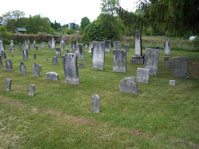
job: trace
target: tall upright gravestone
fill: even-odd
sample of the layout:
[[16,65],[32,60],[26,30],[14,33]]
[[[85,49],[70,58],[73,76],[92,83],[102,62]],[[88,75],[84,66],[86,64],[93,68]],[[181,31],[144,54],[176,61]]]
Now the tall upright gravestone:
[[79,84],[79,73],[78,69],[77,58],[76,54],[72,53],[67,53],[62,57],[63,67],[64,67],[65,81],[70,84]]
[[12,71],[13,69],[12,63],[11,59],[6,59],[5,61],[6,67],[6,71]]
[[26,66],[24,62],[20,62],[19,68],[20,74],[25,75],[26,73]]
[[158,64],[159,56],[160,53],[159,48],[154,48],[156,49],[150,48],[146,48],[145,56],[144,65],[145,68],[149,69],[149,75],[157,75]]
[[141,33],[138,31],[136,31],[135,36],[135,56],[132,57],[132,63],[135,64],[143,64],[144,62],[144,56],[142,54],[142,44]]
[[93,49],[92,56],[93,54],[92,59],[92,67],[93,69],[102,70],[104,69],[104,65],[105,53],[105,42],[104,42],[97,41],[93,43]]
[[33,66],[33,76],[36,77],[40,77],[41,70],[42,66],[40,64],[36,63],[34,63]]
[[14,46],[14,41],[12,39],[10,42],[10,52],[13,53],[14,52],[15,44]]
[[113,52],[113,56],[114,54],[113,59],[113,72],[126,72],[126,68],[127,56],[127,52],[125,51],[116,50],[114,51]]
[[0,39],[0,57],[1,55],[3,59],[4,56],[4,50],[3,43]]
[[1,54],[0,56],[0,67],[4,66],[3,65],[3,60]]
[[188,58],[182,57],[174,57],[171,61],[171,67],[173,75],[173,76],[177,77],[184,78],[188,77],[189,73],[188,72]]
[[28,59],[28,55],[29,55],[28,53],[28,49],[24,48],[22,52],[22,56],[24,60],[27,60]]

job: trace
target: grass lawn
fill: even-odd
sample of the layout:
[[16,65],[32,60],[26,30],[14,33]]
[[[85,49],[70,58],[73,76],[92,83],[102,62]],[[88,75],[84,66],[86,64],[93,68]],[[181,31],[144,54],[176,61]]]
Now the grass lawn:
[[[113,57],[112,52],[105,54],[105,67],[104,71],[93,70],[91,66],[91,56],[85,48],[85,68],[79,69],[80,85],[70,85],[64,82],[64,72],[61,57],[58,65],[53,65],[52,61],[55,51],[51,49],[41,49],[37,52],[31,48],[29,55],[29,59],[25,61],[28,73],[23,76],[19,74],[19,63],[22,59],[21,52],[17,45],[13,58],[6,45],[7,56],[13,61],[13,72],[6,72],[4,67],[0,69],[0,148],[93,148],[180,148],[199,148],[199,77],[186,79],[174,78],[171,74],[170,70],[166,68],[164,62],[163,39],[159,41],[157,38],[151,38],[153,46],[161,45],[161,55],[159,61],[158,76],[150,76],[150,80],[149,84],[138,84],[138,95],[118,93],[119,81],[128,76],[135,76],[137,67],[144,67],[140,65],[131,64],[130,60],[134,53],[134,48],[131,48],[127,55],[127,73],[118,73],[112,72],[112,61]],[[190,45],[182,41],[178,47],[175,41],[175,46],[171,50],[171,57],[180,56],[185,56],[199,63],[199,52],[192,50]],[[100,97],[100,113],[95,113],[91,112],[91,97],[97,93]],[[35,61],[42,65],[42,75],[38,78],[33,77],[32,72],[32,66]],[[45,79],[45,73],[49,71],[53,71],[59,74],[59,81],[49,81]],[[36,84],[36,96],[29,97],[27,91],[29,84]],[[12,78],[12,88],[9,93],[5,93],[5,78]],[[169,79],[176,79],[176,86],[169,86]],[[32,58],[33,53],[37,53],[37,61]],[[144,46],[150,45],[149,40],[143,43]],[[66,53],[66,48],[62,53]]]

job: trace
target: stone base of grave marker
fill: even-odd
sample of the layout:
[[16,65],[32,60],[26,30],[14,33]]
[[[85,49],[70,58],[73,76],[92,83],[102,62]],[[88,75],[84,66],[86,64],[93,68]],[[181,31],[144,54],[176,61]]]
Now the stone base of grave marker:
[[133,56],[131,60],[132,64],[144,64],[144,56]]

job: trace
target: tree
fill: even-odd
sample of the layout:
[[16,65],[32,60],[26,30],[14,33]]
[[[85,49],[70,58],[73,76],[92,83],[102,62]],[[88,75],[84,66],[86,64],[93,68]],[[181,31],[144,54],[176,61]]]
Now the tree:
[[51,23],[51,27],[57,31],[61,29],[61,24],[56,22],[56,21],[55,19],[54,23]]
[[102,0],[101,7],[101,8],[102,13],[105,13],[113,16],[114,15],[116,14],[116,9],[119,5],[119,0]]
[[81,30],[85,30],[83,29],[90,24],[90,21],[88,17],[83,17],[81,20],[81,27],[80,25]]

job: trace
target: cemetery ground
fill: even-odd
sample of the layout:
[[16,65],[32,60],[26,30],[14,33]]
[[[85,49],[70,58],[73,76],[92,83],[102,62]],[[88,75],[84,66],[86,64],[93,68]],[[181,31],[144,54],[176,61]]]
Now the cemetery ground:
[[[64,82],[64,76],[63,65],[60,57],[58,65],[52,65],[52,59],[56,51],[48,48],[36,50],[31,48],[29,55],[29,59],[24,61],[27,68],[27,74],[22,76],[19,72],[19,63],[22,59],[21,52],[17,45],[14,53],[14,57],[11,56],[8,46],[6,46],[7,57],[11,59],[13,63],[13,72],[6,72],[4,68],[0,68],[0,148],[100,148],[174,148],[199,148],[199,78],[196,76],[184,79],[173,77],[169,69],[165,67],[164,61],[163,38],[155,37],[143,41],[143,47],[147,45],[160,46],[161,50],[158,67],[158,76],[150,76],[149,84],[142,84],[138,83],[138,95],[118,93],[119,81],[128,76],[136,76],[136,69],[144,65],[131,64],[130,60],[134,53],[134,49],[132,46],[127,55],[127,73],[121,73],[112,72],[112,64],[113,56],[112,51],[105,54],[105,69],[102,71],[93,70],[91,64],[91,53],[87,53],[88,49],[85,49],[85,68],[79,68],[80,85],[70,85]],[[173,46],[171,49],[171,57],[180,56],[185,56],[191,59],[193,63],[198,63],[199,59],[199,52],[191,49],[191,46],[184,41],[174,39]],[[93,113],[91,110],[91,97],[96,94],[100,95],[100,113]],[[41,77],[33,77],[32,72],[32,66],[35,61],[42,65],[42,70]],[[54,81],[45,80],[45,72],[53,71],[59,74],[59,81]],[[27,91],[29,84],[36,84],[36,92],[35,96],[29,96]],[[12,78],[12,86],[10,92],[6,93],[5,88],[5,78]],[[169,80],[176,80],[176,86],[169,86]],[[37,60],[32,58],[33,53],[37,53]],[[66,53],[66,48],[62,53]]]

